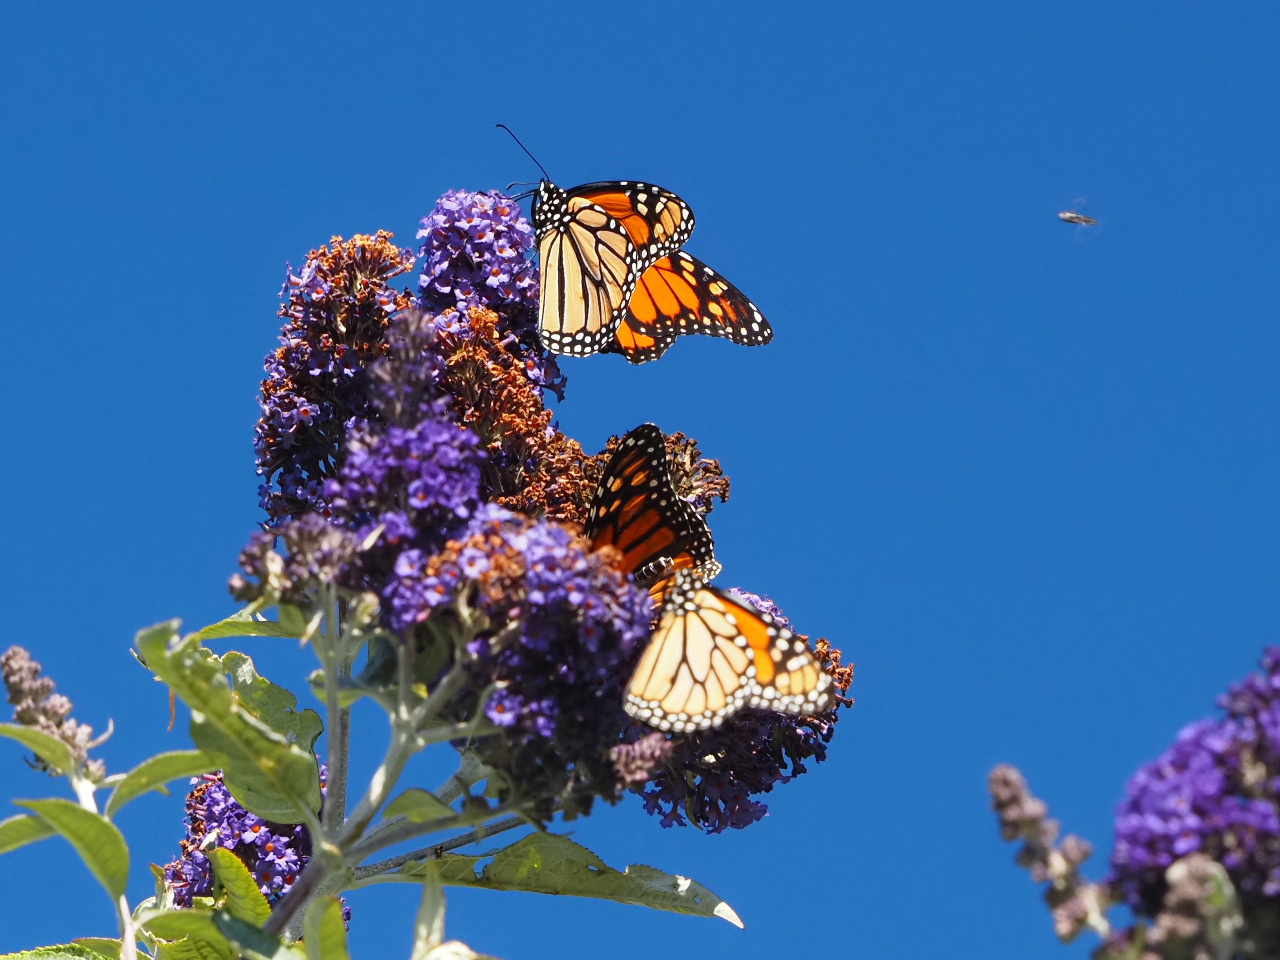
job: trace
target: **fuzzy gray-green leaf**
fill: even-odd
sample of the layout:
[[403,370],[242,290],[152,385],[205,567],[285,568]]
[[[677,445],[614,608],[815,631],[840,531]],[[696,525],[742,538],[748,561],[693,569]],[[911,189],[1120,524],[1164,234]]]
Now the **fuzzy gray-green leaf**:
[[455,816],[455,811],[429,791],[419,788],[408,788],[388,804],[384,812],[386,818],[403,815],[411,822],[417,824]]
[[55,834],[54,828],[40,818],[25,814],[20,814],[0,821],[0,854],[4,853]]
[[10,954],[0,955],[0,960],[103,960],[100,956],[82,945],[74,943],[48,946]]
[[161,753],[147,759],[127,773],[110,796],[104,810],[106,816],[113,817],[126,803],[151,790],[166,793],[163,786],[172,780],[197,776],[216,770],[216,764],[200,750]]
[[0,736],[15,740],[34,752],[39,758],[64,773],[72,769],[75,764],[71,751],[66,743],[53,735],[31,727],[8,723],[0,723]]
[[66,799],[53,798],[42,800],[14,801],[15,805],[30,810],[69,842],[90,871],[106,890],[114,903],[124,894],[128,876],[129,856],[127,846],[118,829],[106,818]]
[[336,896],[329,896],[310,902],[305,916],[303,944],[306,949],[307,960],[348,960],[345,926],[343,921],[341,904]]
[[442,884],[604,899],[689,915],[721,918],[739,927],[743,925],[735,912],[707,888],[685,877],[667,874],[645,865],[633,864],[621,871],[609,867],[591,851],[560,835],[536,832],[489,856],[444,855],[430,864],[410,863],[396,871],[395,878],[420,881],[425,870],[438,869]]
[[[254,673],[251,660],[238,654],[222,659],[199,645],[195,636],[176,641],[176,620],[140,632],[135,643],[149,668],[192,709],[190,732],[194,743],[223,770],[225,784],[239,803],[264,819],[284,823],[300,823],[318,811],[321,799],[316,761],[311,751],[320,721],[312,711],[294,712],[292,694],[274,687]],[[227,670],[234,670],[235,688],[227,682]]]
[[226,908],[232,916],[260,927],[270,915],[271,908],[248,869],[236,855],[224,848],[219,847],[207,852],[213,869],[227,896]]

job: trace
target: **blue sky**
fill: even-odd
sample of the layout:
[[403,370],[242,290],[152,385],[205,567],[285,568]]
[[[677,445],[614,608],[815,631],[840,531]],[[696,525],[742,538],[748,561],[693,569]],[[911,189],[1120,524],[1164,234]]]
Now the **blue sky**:
[[[273,345],[283,267],[333,235],[391,229],[404,244],[444,189],[500,187],[538,172],[493,123],[510,124],[560,184],[643,178],[680,192],[698,216],[688,249],[741,287],[773,322],[775,343],[757,350],[691,337],[643,369],[609,356],[570,362],[561,425],[590,448],[646,419],[694,435],[733,478],[732,499],[711,516],[725,582],[772,595],[803,631],[828,636],[856,665],[855,706],[841,719],[829,762],[770,796],[771,816],[748,830],[714,837],[661,828],[631,801],[573,828],[615,866],[637,861],[696,877],[736,907],[747,927],[559,898],[460,892],[450,896],[449,933],[502,958],[552,958],[589,943],[622,960],[658,955],[766,957],[787,949],[855,957],[1081,958],[1093,945],[1057,946],[1035,890],[998,839],[983,785],[994,762],[1018,763],[1064,825],[1098,844],[1091,873],[1104,870],[1113,810],[1127,779],[1280,637],[1277,265],[1280,260],[1276,50],[1280,13],[1274,4],[960,4],[901,1],[803,4],[410,3],[361,11],[351,4],[9,5],[0,16],[0,256],[9,357],[0,393],[8,417],[3,578],[10,598],[1,645],[25,643],[92,724],[117,723],[105,757],[116,771],[187,740],[166,731],[166,697],[126,652],[136,628],[176,614],[193,626],[231,612],[223,583],[258,517],[251,437],[261,358]],[[0,952],[112,930],[110,905],[64,847],[52,840],[5,857]],[[355,897],[354,956],[407,956],[415,891],[396,887]],[[134,849],[133,898],[150,889],[145,863],[173,857],[181,830],[179,796],[139,800],[121,819]],[[289,646],[244,645],[276,681],[295,686],[311,665]],[[12,745],[0,748],[5,798],[50,792]],[[372,766],[385,732],[377,716],[363,715],[358,761]],[[1059,223],[1058,210],[1079,209],[1101,221],[1091,230]]]

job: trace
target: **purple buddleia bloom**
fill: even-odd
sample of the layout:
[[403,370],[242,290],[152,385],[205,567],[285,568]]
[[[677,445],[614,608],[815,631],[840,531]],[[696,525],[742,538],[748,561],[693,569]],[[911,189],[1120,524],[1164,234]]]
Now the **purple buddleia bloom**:
[[564,380],[554,356],[545,351],[537,337],[538,277],[532,260],[534,231],[515,200],[498,192],[448,191],[437,202],[432,212],[423,218],[417,236],[423,241],[418,253],[423,266],[419,279],[418,304],[429,313],[448,316],[451,310],[462,316],[469,308],[481,307],[493,310],[500,318],[499,330],[508,337],[531,382],[563,399]]
[[[193,788],[186,798],[185,838],[179,842],[181,855],[163,868],[165,880],[173,892],[174,905],[183,908],[193,906],[193,898],[211,896],[214,891],[214,873],[204,850],[215,844],[233,853],[250,872],[264,897],[274,906],[292,886],[311,855],[311,839],[305,827],[267,822],[241,807],[231,795],[219,772],[192,779]],[[327,765],[320,762],[320,778],[323,797],[327,776]],[[343,921],[350,921],[350,910],[343,901]]]
[[423,241],[418,253],[423,265],[419,281],[419,295],[426,308],[437,313],[454,306],[464,312],[469,307],[486,306],[500,313],[513,306],[536,304],[538,292],[536,271],[532,262],[533,231],[516,201],[496,191],[481,193],[451,189],[442,196],[431,213],[422,219],[417,237]]
[[[335,525],[316,514],[308,514],[285,522],[273,532],[256,531],[240,554],[239,563],[243,572],[231,576],[229,587],[234,597],[241,602],[253,601],[269,591],[289,603],[296,603],[314,595],[323,586],[333,584],[343,577],[356,554],[358,543],[354,534]],[[279,554],[275,550],[277,539],[282,549]]]
[[648,594],[608,565],[607,559],[565,527],[550,521],[533,521],[487,503],[470,519],[465,534],[434,556],[401,557],[389,598],[393,624],[399,630],[424,621],[452,603],[461,589],[493,625],[469,645],[468,671],[474,691],[489,691],[482,710],[507,736],[484,738],[476,748],[487,764],[500,770],[538,816],[549,817],[557,800],[569,818],[586,812],[594,795],[616,800],[620,780],[609,752],[629,723],[622,709],[623,685],[649,632],[651,604]]
[[1165,871],[1175,861],[1195,851],[1221,862],[1246,905],[1280,896],[1280,737],[1280,648],[1270,648],[1261,659],[1262,673],[1251,675],[1218,700],[1226,716],[1204,719],[1184,727],[1169,750],[1134,774],[1118,809],[1109,881],[1113,890],[1137,912],[1151,917],[1159,910],[1166,891]]
[[388,287],[389,279],[412,268],[413,253],[393,246],[389,232],[356,237],[312,251],[298,275],[288,270],[279,314],[285,321],[279,337],[280,346],[266,358],[259,402],[262,412],[254,432],[259,474],[265,479],[259,493],[271,525],[310,512],[325,513],[328,505],[323,495],[323,482],[340,460],[341,440],[349,419],[369,416],[369,401],[363,380],[367,365],[385,350],[384,334],[392,314],[408,303],[408,297]]
[[[440,414],[423,412],[421,420],[409,427],[368,422],[352,424],[346,444],[347,455],[338,476],[327,483],[326,491],[335,519],[352,527],[361,541],[382,529],[373,546],[362,552],[349,585],[386,593],[393,589],[401,575],[393,572],[419,561],[425,551],[434,552],[456,533],[479,506],[480,468],[484,458],[475,435]],[[398,629],[411,621],[400,619],[393,625]]]

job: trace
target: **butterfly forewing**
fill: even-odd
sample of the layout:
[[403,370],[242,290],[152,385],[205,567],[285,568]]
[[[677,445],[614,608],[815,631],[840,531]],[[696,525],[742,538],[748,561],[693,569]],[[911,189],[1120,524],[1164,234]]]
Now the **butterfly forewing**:
[[643,424],[626,434],[611,457],[592,500],[583,533],[596,549],[610,545],[622,553],[619,569],[634,575],[638,582],[646,582],[680,569],[696,570],[705,580],[719,573],[709,528],[694,507],[677,495],[671,477],[664,436],[654,424]]
[[629,684],[625,706],[627,712],[656,729],[683,732],[713,728],[745,705],[790,714],[817,715],[831,708],[831,677],[822,669],[802,639],[767,616],[702,583],[691,571],[677,571],[669,588],[661,618]]
[[688,205],[674,193],[652,184],[630,181],[608,181],[582,185],[566,192],[569,197],[583,199],[602,208],[623,226],[635,250],[635,263],[638,273],[662,257],[674,252],[687,241],[694,227],[694,217]]
[[[547,348],[553,352],[580,355],[595,353],[612,341],[638,273],[632,265],[632,253],[628,239],[620,224],[602,209],[582,199],[564,198],[556,212],[547,214],[551,219],[538,228],[540,297],[539,332]],[[548,210],[547,201],[535,207],[535,213]]]

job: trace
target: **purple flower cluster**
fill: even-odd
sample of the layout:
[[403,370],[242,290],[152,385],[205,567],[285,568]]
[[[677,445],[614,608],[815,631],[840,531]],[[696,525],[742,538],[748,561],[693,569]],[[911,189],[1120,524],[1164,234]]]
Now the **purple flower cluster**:
[[432,212],[422,219],[417,237],[423,241],[418,253],[423,263],[419,283],[419,295],[422,305],[436,314],[454,306],[464,314],[469,307],[483,306],[502,313],[513,307],[526,308],[537,301],[537,277],[532,261],[533,229],[513,199],[493,190],[486,193],[448,190],[437,202]]
[[1262,671],[1233,686],[1218,702],[1226,716],[1201,720],[1184,728],[1168,751],[1133,775],[1118,810],[1109,880],[1113,890],[1137,912],[1152,917],[1159,909],[1165,893],[1165,870],[1177,859],[1198,851],[1222,863],[1245,903],[1280,896],[1280,648],[1270,648],[1261,659]]
[[391,314],[408,303],[408,297],[387,285],[391,278],[412,268],[413,253],[393,246],[390,233],[381,232],[374,236],[357,236],[345,241],[335,236],[330,246],[311,251],[299,275],[288,269],[279,315],[286,320],[279,337],[280,346],[266,358],[260,397],[261,416],[254,431],[258,470],[263,479],[259,499],[273,526],[288,517],[328,510],[322,486],[337,464],[344,428],[351,418],[369,415],[364,380],[365,367],[384,350],[384,336]]
[[461,314],[479,306],[493,310],[503,320],[500,330],[514,341],[530,380],[562,399],[565,380],[553,356],[545,351],[537,337],[538,276],[532,261],[534,231],[515,200],[493,190],[483,193],[458,190],[444,193],[431,213],[422,219],[417,237],[423,241],[418,253],[422,261],[418,300],[423,309],[438,315],[455,308]]
[[337,477],[326,482],[325,491],[335,516],[351,524],[362,539],[380,524],[384,529],[383,538],[389,544],[409,542],[439,546],[475,511],[479,501],[480,465],[483,457],[474,434],[442,416],[427,414],[411,427],[366,422],[353,424],[348,431],[344,463]]
[[528,520],[493,504],[484,505],[469,524],[467,534],[432,557],[413,549],[401,555],[390,597],[393,624],[402,629],[423,622],[465,590],[493,626],[468,644],[468,669],[474,691],[491,690],[482,706],[487,717],[509,734],[482,740],[479,749],[487,764],[505,772],[509,781],[548,816],[556,799],[564,805],[567,816],[586,811],[593,795],[616,797],[619,777],[609,754],[626,725],[621,687],[649,631],[652,607],[647,592],[633,585],[566,528],[553,522]]
[[[827,716],[814,718],[750,711],[737,714],[716,728],[674,740],[670,757],[642,791],[646,812],[661,816],[663,827],[692,823],[711,833],[744,828],[766,816],[768,805],[752,798],[806,772],[805,760],[824,761],[837,717],[835,708]],[[791,630],[791,625],[772,600],[735,588],[727,592],[770,616]],[[841,678],[836,659],[837,686],[847,687],[847,678]],[[826,644],[821,641],[820,660]]]
[[[212,843],[232,852],[249,870],[262,894],[273,904],[286,894],[311,856],[311,840],[305,826],[272,823],[256,816],[237,803],[224,784],[220,772],[191,780],[193,787],[186,799],[186,836],[180,843],[180,857],[164,867],[164,876],[172,890],[176,907],[191,907],[193,898],[211,896],[214,891],[214,874],[205,850]],[[326,764],[320,763],[322,793],[326,778]],[[344,904],[344,920],[350,920],[350,910]]]
[[[286,521],[273,532],[256,531],[238,557],[242,572],[232,576],[228,584],[232,595],[241,602],[251,602],[268,592],[288,603],[296,604],[315,595],[322,586],[337,581],[355,556],[358,544],[354,535],[314,513]],[[275,552],[276,540],[280,540],[284,550],[283,556]]]

